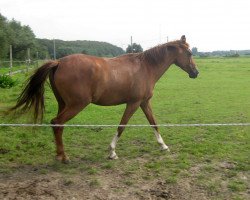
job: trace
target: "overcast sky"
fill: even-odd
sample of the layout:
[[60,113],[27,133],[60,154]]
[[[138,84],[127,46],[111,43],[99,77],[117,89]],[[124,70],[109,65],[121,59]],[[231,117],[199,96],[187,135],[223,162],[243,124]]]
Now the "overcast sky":
[[245,49],[250,49],[250,0],[122,0],[19,0],[0,0],[0,13],[9,19],[13,18],[25,25],[29,25],[35,33],[36,37],[41,38],[69,40],[92,40],[109,42],[125,49],[130,41],[130,36],[133,35],[133,42],[139,43],[145,49],[167,41],[167,35],[170,40],[179,39],[184,33],[191,47],[198,47],[198,51],[225,50],[236,49],[240,50]]

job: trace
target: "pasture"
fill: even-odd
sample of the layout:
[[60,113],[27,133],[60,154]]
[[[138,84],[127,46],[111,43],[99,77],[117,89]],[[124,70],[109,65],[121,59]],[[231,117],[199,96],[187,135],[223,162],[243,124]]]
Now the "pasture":
[[[170,152],[161,151],[154,137],[152,129],[148,127],[132,128],[127,128],[118,142],[116,150],[119,156],[119,160],[108,160],[108,147],[116,131],[115,127],[107,128],[96,127],[90,128],[66,128],[63,135],[66,151],[70,157],[71,163],[66,165],[54,161],[55,147],[51,128],[47,127],[40,128],[22,127],[0,127],[0,199],[22,198],[27,199],[43,198],[48,199],[200,199],[250,199],[250,126],[224,126],[222,127],[161,127],[160,131],[166,143],[170,148]],[[231,123],[250,122],[250,57],[240,58],[197,58],[196,60],[200,73],[199,77],[194,80],[187,77],[189,76],[175,66],[171,66],[156,85],[152,102],[153,111],[158,124],[219,123]],[[102,107],[90,105],[75,118],[71,120],[68,124],[118,124],[125,107],[124,105],[111,107]],[[32,122],[29,116],[15,117],[7,116],[2,112],[9,106],[14,105],[17,97],[28,74],[23,73],[12,76],[18,81],[18,85],[9,89],[0,89],[0,123],[23,123]],[[57,114],[57,103],[48,85],[46,85],[46,109],[44,123],[48,123]],[[130,120],[130,124],[149,124],[140,109]]]
[[10,62],[7,61],[3,62],[0,61],[0,75],[11,73],[15,71],[21,71],[26,72],[37,66],[38,66],[39,61],[32,61],[29,63],[25,61],[13,61],[13,65],[11,69],[10,66]]

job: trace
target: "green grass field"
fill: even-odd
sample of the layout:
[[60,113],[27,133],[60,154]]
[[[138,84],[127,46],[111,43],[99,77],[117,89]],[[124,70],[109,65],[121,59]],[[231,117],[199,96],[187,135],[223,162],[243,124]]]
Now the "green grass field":
[[5,62],[5,63],[0,62],[0,75],[7,74],[17,71],[21,71],[22,73],[26,73],[28,69],[29,72],[30,70],[31,72],[32,68],[36,68],[38,66],[38,62],[39,62],[39,64],[43,63],[45,61],[40,60],[40,61],[37,62],[37,61],[32,61],[28,66],[28,64],[24,62],[26,61],[17,62],[19,61],[14,61],[13,64],[12,68],[10,68],[10,64],[9,62]]
[[[114,174],[118,177],[115,181],[119,188],[111,188],[109,192],[116,196],[124,192],[123,187],[129,189],[138,188],[130,194],[137,198],[144,195],[143,184],[147,189],[147,184],[159,181],[167,188],[172,188],[172,195],[177,198],[179,194],[173,188],[184,188],[187,183],[191,189],[179,190],[179,193],[190,192],[190,199],[195,199],[195,193],[202,194],[203,199],[249,199],[250,195],[250,126],[227,126],[223,127],[182,127],[160,128],[161,134],[171,151],[170,153],[161,151],[155,139],[151,128],[127,128],[123,134],[117,145],[118,160],[112,161],[108,160],[108,146],[117,128],[64,128],[64,140],[66,151],[71,159],[71,163],[67,165],[57,163],[54,159],[55,150],[51,128],[0,127],[0,173],[3,177],[0,182],[3,182],[14,174],[25,169],[36,169],[34,173],[41,175],[48,175],[53,171],[65,176],[71,187],[75,184],[73,177],[78,176],[85,176],[84,180],[93,191],[104,189],[108,183],[102,179],[109,174]],[[172,123],[241,123],[250,122],[250,58],[197,58],[196,61],[201,75],[194,80],[174,65],[165,74],[156,85],[152,102],[154,114],[159,124]],[[118,124],[122,115],[125,105],[110,107],[102,107],[91,105],[67,124]],[[3,112],[7,107],[15,104],[15,100],[20,92],[23,84],[28,75],[18,74],[13,77],[20,83],[12,89],[0,89],[0,108]],[[54,97],[48,85],[46,91],[46,110],[44,123],[49,123],[57,111],[57,105]],[[0,123],[28,123],[32,121],[28,116],[13,118],[0,113]],[[149,124],[140,109],[130,120],[130,124]],[[149,194],[158,197],[152,190]]]

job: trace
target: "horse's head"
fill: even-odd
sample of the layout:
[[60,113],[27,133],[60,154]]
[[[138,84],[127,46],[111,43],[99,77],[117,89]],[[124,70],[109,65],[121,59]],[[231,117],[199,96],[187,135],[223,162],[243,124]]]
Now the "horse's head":
[[174,63],[183,70],[188,73],[190,78],[195,78],[197,77],[199,73],[197,69],[196,70],[196,65],[193,59],[191,50],[190,50],[188,45],[186,42],[186,38],[184,34],[181,38],[180,43],[177,48],[177,55],[176,59]]

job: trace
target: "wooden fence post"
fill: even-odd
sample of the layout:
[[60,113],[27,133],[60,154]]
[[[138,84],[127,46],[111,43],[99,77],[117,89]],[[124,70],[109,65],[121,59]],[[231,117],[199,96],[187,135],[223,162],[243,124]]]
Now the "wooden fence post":
[[27,67],[26,72],[28,72],[30,65],[30,48],[28,48],[27,51],[27,59],[28,57],[27,63]]
[[10,45],[10,66],[9,75],[13,74],[12,73],[12,69],[13,65],[12,61],[13,63],[12,54],[12,45]]
[[39,55],[37,50],[36,54],[37,60],[37,64],[36,62],[37,65],[37,69],[39,66],[39,60],[38,62],[39,58]]

